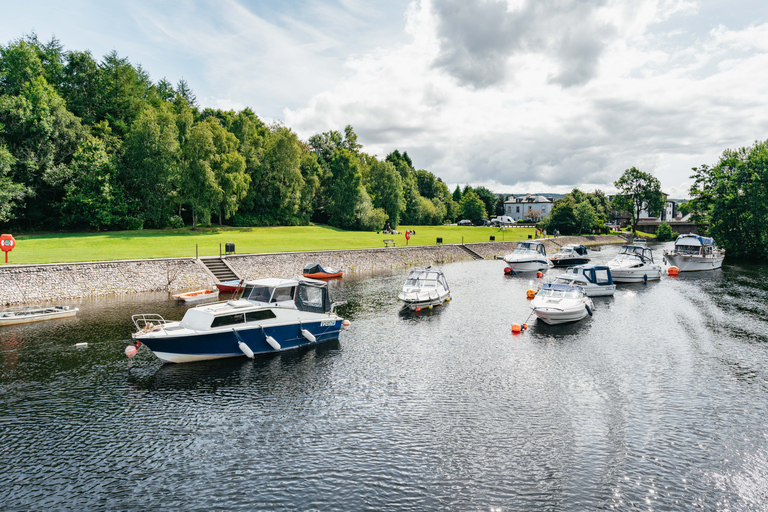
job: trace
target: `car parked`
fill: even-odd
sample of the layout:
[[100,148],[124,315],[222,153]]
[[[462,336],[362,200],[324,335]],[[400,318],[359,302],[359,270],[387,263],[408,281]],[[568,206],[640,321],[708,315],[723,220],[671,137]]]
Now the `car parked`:
[[463,219],[458,222],[457,225],[462,226],[471,226],[473,225],[471,221],[467,219]]

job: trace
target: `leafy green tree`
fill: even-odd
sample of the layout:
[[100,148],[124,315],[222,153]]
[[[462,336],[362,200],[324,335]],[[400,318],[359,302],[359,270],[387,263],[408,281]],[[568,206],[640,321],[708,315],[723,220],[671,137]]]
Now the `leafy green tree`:
[[364,187],[360,187],[359,191],[359,195],[355,204],[355,210],[357,225],[358,229],[371,231],[376,230],[380,230],[386,221],[387,215],[385,211],[381,208],[375,208],[371,199]]
[[614,198],[613,203],[616,210],[629,212],[633,234],[636,230],[640,212],[644,209],[652,214],[658,214],[663,207],[664,201],[659,180],[652,175],[641,171],[633,167],[624,171],[623,175],[614,184],[618,191],[618,195]]
[[258,187],[256,194],[254,211],[269,224],[299,224],[302,188],[305,186],[301,169],[302,151],[302,146],[295,133],[290,129],[276,124],[266,138],[261,167],[254,177],[254,182]]
[[106,55],[100,65],[98,93],[98,120],[106,119],[116,133],[122,136],[128,132],[133,121],[144,109],[153,91],[154,87],[147,74],[140,66],[135,67],[125,58],[120,58],[115,50]]
[[475,223],[476,223],[486,217],[485,205],[478,195],[469,187],[462,195],[459,210],[463,219],[467,219]]
[[453,201],[456,203],[460,203],[462,198],[462,193],[460,188],[458,184],[457,186],[453,193]]
[[403,192],[402,178],[391,162],[383,161],[376,161],[371,164],[369,171],[369,177],[371,196],[374,206],[384,210],[390,223],[391,227],[395,228],[399,225],[401,214],[406,207]]
[[20,39],[4,47],[0,45],[0,94],[8,96],[15,96],[20,95],[24,86],[44,76],[44,69],[35,45],[26,40]]
[[215,152],[210,161],[210,165],[222,193],[219,208],[219,224],[223,223],[222,216],[227,219],[233,216],[238,209],[241,201],[247,194],[251,180],[250,176],[246,172],[246,165],[245,158],[237,151],[239,143],[236,137],[219,124],[218,120],[210,119],[207,121],[213,140]]
[[359,161],[353,153],[345,149],[335,151],[329,166],[331,174],[330,185],[328,189],[328,199],[327,208],[330,224],[343,229],[354,229],[357,225],[356,203],[360,195],[360,190],[362,186],[362,178],[359,168]]
[[579,226],[575,213],[576,203],[572,196],[567,195],[563,198],[555,201],[551,212],[543,221],[543,227],[550,233],[557,229],[562,235],[571,235],[577,233]]
[[690,201],[686,201],[678,204],[676,209],[683,217],[691,213],[692,209],[692,204]]
[[592,229],[598,223],[598,217],[593,206],[589,202],[586,198],[583,202],[576,204],[573,210],[579,233],[585,233]]
[[99,113],[99,88],[101,80],[100,74],[101,70],[89,51],[81,52],[71,51],[66,54],[66,62],[62,74],[61,93],[67,104],[68,109],[75,115],[81,119],[84,124],[91,125],[96,124]]
[[673,237],[673,233],[671,228],[669,224],[663,221],[658,227],[656,231],[656,240],[661,242],[662,241],[670,241]]
[[758,261],[768,261],[768,141],[757,142],[752,146],[725,150],[717,164],[711,167],[704,165],[694,169],[691,205],[699,220],[709,222],[709,234],[715,238],[720,246],[725,248],[729,257]]
[[192,212],[192,223],[193,229],[197,227],[198,222],[205,226],[210,225],[211,214],[219,205],[222,199],[223,192],[210,165],[217,153],[209,123],[203,122],[194,125],[190,131],[189,137],[182,149],[181,181],[183,185],[181,196],[183,201],[191,206]]
[[73,179],[65,185],[66,194],[63,200],[63,211],[70,225],[80,226],[84,225],[99,229],[118,226],[125,211],[125,205],[122,201],[124,197],[117,180],[116,166],[113,158],[106,151],[104,141],[89,135],[76,152],[72,160]]
[[497,204],[500,198],[495,194],[485,187],[477,187],[473,189],[473,190],[484,203],[486,212],[490,214],[490,213],[495,212],[497,208]]
[[0,145],[0,223],[7,222],[15,218],[15,210],[22,202],[29,190],[21,183],[17,183],[13,182],[9,175],[12,167],[15,162],[15,159],[5,146]]
[[157,109],[146,106],[138,116],[125,137],[124,152],[119,169],[119,178],[124,187],[127,202],[130,206],[130,225],[158,228],[165,227],[175,205],[181,203],[176,191],[185,189],[186,184],[181,182],[179,163],[180,154],[179,135],[176,117],[169,108]]

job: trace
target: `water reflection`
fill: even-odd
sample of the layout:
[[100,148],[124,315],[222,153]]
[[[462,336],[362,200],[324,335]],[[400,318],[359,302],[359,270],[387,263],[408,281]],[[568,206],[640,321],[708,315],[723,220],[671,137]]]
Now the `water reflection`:
[[[689,274],[646,284],[620,284],[614,297],[594,298],[594,315],[572,324],[549,326],[530,317],[528,331],[513,336],[510,324],[524,322],[531,312],[525,291],[562,271],[552,269],[542,281],[530,276],[503,276],[504,262],[491,260],[442,265],[454,298],[446,305],[417,313],[403,309],[397,296],[408,269],[367,276],[349,276],[330,283],[332,299],[348,302],[338,310],[353,323],[338,341],[253,360],[242,358],[164,366],[147,350],[140,351],[130,371],[123,350],[131,337],[131,314],[153,312],[179,320],[187,309],[172,302],[166,293],[72,301],[82,310],[74,321],[0,329],[0,471],[4,476],[0,499],[6,509],[142,510],[166,508],[205,510],[552,510],[651,509],[760,510],[766,505],[768,440],[763,427],[768,408],[768,320],[764,314],[768,283],[763,267],[727,265],[720,271]],[[609,260],[619,248],[590,251],[594,264]]]

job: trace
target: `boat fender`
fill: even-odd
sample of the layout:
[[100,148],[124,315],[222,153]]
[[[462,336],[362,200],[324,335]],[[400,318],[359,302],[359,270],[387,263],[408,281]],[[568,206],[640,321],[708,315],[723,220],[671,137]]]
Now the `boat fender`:
[[138,350],[135,345],[130,345],[126,347],[125,352],[125,353],[128,358],[132,360],[133,358],[136,354]]
[[281,350],[281,346],[274,337],[265,334],[265,339],[266,341],[273,349],[278,351]]
[[342,321],[342,323],[343,327],[348,328],[350,325],[350,321],[346,319]]
[[252,350],[242,341],[238,341],[238,346],[239,348],[243,353],[245,355],[249,358],[252,359],[254,358],[254,354]]
[[593,316],[593,314],[592,309],[588,306],[590,305],[585,305],[586,310],[589,315],[592,316]]
[[647,274],[644,274],[643,278],[643,282],[646,283],[647,283],[648,278]]
[[538,271],[537,274],[537,278],[543,278],[543,273],[540,271]]
[[301,329],[301,333],[308,341],[312,342],[316,342],[316,338],[312,333],[305,329]]
[[535,296],[537,292],[536,290],[532,289],[528,289],[526,293],[528,299],[533,299]]

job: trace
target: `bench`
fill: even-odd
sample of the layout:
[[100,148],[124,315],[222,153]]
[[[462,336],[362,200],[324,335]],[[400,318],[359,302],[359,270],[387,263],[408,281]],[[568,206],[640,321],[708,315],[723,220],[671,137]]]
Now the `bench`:
[[394,240],[392,239],[384,239],[383,242],[385,243],[385,247],[389,247],[390,245],[394,246],[396,245]]

